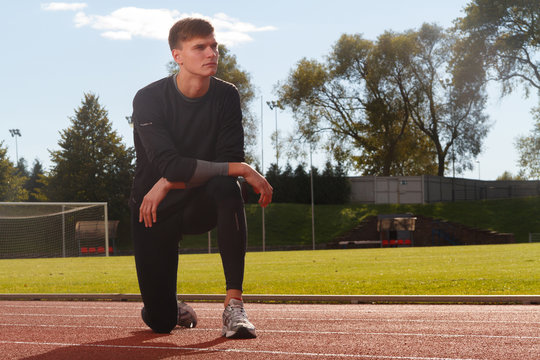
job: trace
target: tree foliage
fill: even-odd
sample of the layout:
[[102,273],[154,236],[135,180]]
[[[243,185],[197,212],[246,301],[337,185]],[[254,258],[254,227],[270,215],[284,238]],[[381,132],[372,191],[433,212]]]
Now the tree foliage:
[[25,187],[29,193],[29,197],[28,201],[45,201],[47,200],[46,196],[44,192],[46,187],[46,177],[41,162],[35,158],[31,171],[28,171],[28,179],[25,184]]
[[3,142],[0,142],[0,201],[11,202],[26,201],[28,198],[28,191],[24,188],[24,184],[27,178],[21,173],[19,168],[14,166],[14,164],[7,158],[7,147],[3,146]]
[[477,58],[491,75],[490,78],[501,81],[503,86],[503,94],[511,92],[517,84],[524,84],[526,89],[533,88],[540,91],[540,60],[538,56],[540,48],[540,2],[536,0],[473,0],[465,9],[465,16],[456,20],[456,27],[460,32],[462,46],[466,48],[469,58]]
[[472,167],[472,160],[480,151],[482,142],[488,131],[487,117],[483,113],[486,95],[484,89],[481,75],[471,78],[463,62],[458,66],[452,66],[455,48],[455,38],[436,25],[424,24],[419,30],[400,33],[385,32],[376,42],[363,39],[360,35],[342,35],[324,62],[303,58],[291,71],[287,80],[278,86],[279,101],[293,111],[296,122],[295,132],[305,137],[326,135],[326,145],[341,163],[346,160],[366,175],[416,175],[422,173],[444,175],[450,148],[455,153],[459,171]]
[[411,34],[414,38],[415,47],[409,65],[413,74],[411,83],[414,96],[406,101],[409,106],[412,120],[417,127],[429,137],[436,150],[438,167],[437,175],[443,176],[450,150],[455,155],[459,173],[466,169],[472,169],[474,158],[480,153],[482,142],[486,136],[489,128],[488,119],[484,112],[487,97],[485,89],[485,82],[475,80],[482,79],[481,74],[476,77],[468,77],[469,72],[463,69],[462,64],[453,66],[452,59],[460,55],[455,53],[456,38],[436,25],[424,24],[419,31]]
[[516,142],[516,147],[519,154],[518,164],[520,169],[519,176],[522,178],[540,180],[540,107],[536,107],[533,111],[535,122],[534,126],[528,135],[519,137]]
[[496,178],[497,181],[503,181],[522,180],[527,180],[525,179],[519,175],[515,176],[510,172],[508,171],[504,171],[501,175]]
[[[254,163],[256,158],[255,153],[255,148],[257,141],[257,123],[255,117],[250,109],[250,105],[255,96],[255,89],[252,83],[250,74],[246,71],[241,69],[238,63],[235,55],[231,53],[223,44],[218,47],[219,53],[219,59],[216,77],[233,84],[237,87],[240,97],[243,120],[243,124],[245,136],[245,143],[246,161],[249,163]],[[176,74],[179,70],[177,65],[174,61],[170,61],[167,66],[169,75]]]
[[[311,190],[309,169],[306,170],[305,165],[299,164],[294,170],[289,163],[285,166],[283,171],[276,166],[276,164],[272,164],[266,174],[266,177],[272,185],[274,189],[273,202],[278,203],[311,203]],[[349,202],[351,188],[343,167],[339,166],[334,167],[330,162],[327,162],[323,171],[319,172],[317,168],[313,167],[314,201],[317,204],[342,204]]]
[[117,218],[124,217],[127,212],[127,207],[133,173],[134,150],[125,146],[120,136],[112,129],[112,125],[108,118],[108,113],[100,104],[96,95],[90,93],[84,95],[81,105],[75,112],[75,116],[71,117],[71,125],[60,133],[59,150],[50,151],[52,166],[48,180],[47,196],[52,201],[97,202],[108,202],[111,218]]
[[[502,86],[502,94],[506,95],[513,91],[518,85],[523,85],[527,95],[532,88],[540,94],[540,2],[536,0],[472,0],[465,10],[465,16],[454,21],[460,38],[459,45],[464,56],[455,59],[459,63],[474,62],[487,74],[486,79],[499,81]],[[536,121],[529,135],[519,137],[516,142],[516,147],[519,153],[518,163],[520,168],[518,178],[540,179],[540,109],[536,107],[533,111]]]

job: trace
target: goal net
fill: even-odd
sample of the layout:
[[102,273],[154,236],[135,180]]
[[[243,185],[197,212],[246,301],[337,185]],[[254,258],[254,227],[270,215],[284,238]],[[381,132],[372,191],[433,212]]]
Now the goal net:
[[104,231],[110,226],[107,214],[107,203],[39,203],[0,203],[0,258],[68,257],[95,255],[109,255],[109,231]]

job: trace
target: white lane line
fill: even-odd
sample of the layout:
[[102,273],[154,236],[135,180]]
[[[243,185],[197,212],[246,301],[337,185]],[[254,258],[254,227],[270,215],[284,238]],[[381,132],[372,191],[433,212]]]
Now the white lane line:
[[57,317],[80,318],[140,318],[140,315],[125,315],[103,314],[50,314],[44,313],[38,314],[34,313],[28,314],[30,313],[0,313],[0,316],[16,316],[25,317],[29,316],[38,317]]
[[532,339],[540,339],[540,336],[525,336],[503,335],[468,334],[437,334],[415,333],[405,333],[401,332],[397,333],[393,332],[343,332],[321,331],[316,331],[272,330],[261,330],[257,329],[257,332],[280,333],[289,333],[314,334],[329,335],[333,334],[348,335],[361,335],[384,336],[393,336],[408,337],[412,336],[421,337],[431,337],[454,338],[464,338],[471,337],[478,338],[511,339],[523,339],[527,340]]
[[[294,321],[316,322],[320,323],[325,322],[385,322],[393,323],[395,322],[414,323],[483,323],[488,324],[492,323],[499,324],[511,324],[534,325],[539,325],[540,321],[504,320],[475,320],[453,319],[408,319],[394,318],[390,319],[372,318],[319,318],[279,317],[261,317],[256,315],[256,312],[250,312],[251,318],[259,320]],[[29,313],[0,313],[0,316],[11,316],[24,317],[28,316],[39,317],[58,317],[81,318],[140,318],[140,315],[125,315],[103,314],[81,314]],[[199,319],[216,319],[216,316],[198,316]]]
[[398,319],[400,318],[392,319],[368,318],[319,318],[315,319],[311,318],[266,318],[254,316],[250,313],[250,317],[259,320],[274,320],[279,321],[283,320],[292,321],[307,321],[320,323],[327,322],[343,322],[347,321],[372,322],[388,322],[392,323],[397,322],[435,323],[493,323],[502,324],[506,323],[511,324],[528,324],[535,325],[540,324],[540,321],[530,321],[508,320],[473,320],[451,319]]
[[[355,335],[373,336],[418,337],[429,337],[452,338],[471,338],[504,339],[527,340],[540,340],[540,336],[505,335],[470,334],[444,334],[440,333],[436,334],[422,333],[388,332],[357,332],[335,331],[298,330],[279,330],[257,329],[258,334],[259,333],[303,334],[326,335]],[[145,326],[118,326],[96,325],[81,325],[31,324],[9,323],[0,323],[0,326],[9,327],[33,327],[56,328],[85,328],[108,329],[149,329]],[[222,329],[214,328],[205,328],[197,327],[184,331],[213,331],[218,332]]]
[[[12,323],[0,323],[0,326],[10,327],[8,326],[17,327],[32,327],[39,328],[37,327],[48,328],[84,328],[107,329],[127,329],[125,330],[132,329],[148,329],[148,326],[125,326],[103,325],[82,325],[60,324],[24,324],[16,323],[18,324]],[[192,330],[194,329],[189,329]]]
[[[245,307],[252,312],[281,312],[285,313],[289,312],[296,313],[300,312],[313,313],[349,312],[360,314],[360,313],[395,314],[395,309],[388,309],[386,305],[368,305],[364,304],[346,305],[337,305],[329,304],[324,307],[305,309],[299,309],[294,305],[283,304],[281,305],[268,305],[273,308],[260,309],[258,304],[249,304]],[[523,309],[506,310],[506,308],[513,305],[498,306],[498,305],[476,305],[472,313],[477,314],[512,314],[521,313],[529,315],[533,314],[540,315],[540,308],[536,305],[518,305],[521,307],[528,307]],[[426,309],[407,309],[415,305],[402,304],[398,306],[405,313],[410,314],[414,313],[447,314],[471,314],[471,305],[455,305],[452,309],[444,310],[433,308],[446,305],[426,305]],[[81,305],[66,305],[63,303],[61,308],[83,309],[101,309],[108,310],[113,309],[117,310],[134,308],[139,309],[143,305],[140,303],[124,303],[113,306],[108,305],[104,306],[91,305],[87,304]],[[9,308],[58,308],[58,305],[28,305],[28,303],[18,304],[4,304],[0,303],[0,309],[4,307]],[[197,307],[194,303],[190,302],[196,311],[215,311],[221,309],[221,304],[217,304],[216,307]],[[493,306],[499,307],[497,309],[489,308]],[[307,307],[312,305],[303,305]]]
[[414,356],[378,355],[356,354],[317,353],[297,352],[274,351],[268,350],[234,349],[210,348],[198,348],[170,346],[155,346],[133,345],[92,344],[63,343],[47,342],[2,341],[1,341],[0,344],[17,345],[55,346],[60,347],[95,347],[100,348],[123,349],[154,350],[165,350],[169,351],[173,350],[195,352],[215,352],[232,353],[280,355],[285,356],[301,356],[324,357],[341,357],[354,358],[377,359],[422,360],[479,360],[481,359],[459,358],[424,357]]

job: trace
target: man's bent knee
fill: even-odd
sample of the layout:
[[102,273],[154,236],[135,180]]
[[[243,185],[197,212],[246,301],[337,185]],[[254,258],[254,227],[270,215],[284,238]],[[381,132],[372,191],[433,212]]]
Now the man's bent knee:
[[176,327],[178,320],[178,315],[169,314],[168,316],[164,313],[158,314],[159,319],[153,319],[151,320],[147,312],[145,306],[141,310],[141,316],[146,325],[152,329],[156,333],[160,333],[165,334],[169,333]]

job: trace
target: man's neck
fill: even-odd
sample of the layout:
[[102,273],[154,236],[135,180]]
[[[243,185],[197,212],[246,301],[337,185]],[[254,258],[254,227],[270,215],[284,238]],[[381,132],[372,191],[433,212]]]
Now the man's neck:
[[196,98],[204,96],[207,92],[209,88],[210,84],[210,77],[183,76],[181,71],[177,76],[176,79],[177,86],[180,92],[185,96],[189,98]]

